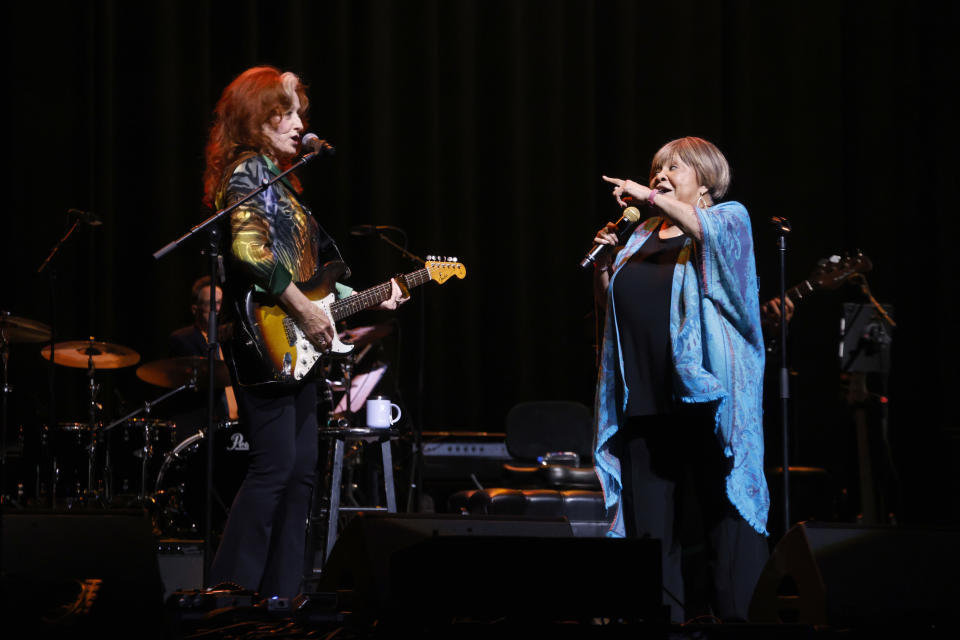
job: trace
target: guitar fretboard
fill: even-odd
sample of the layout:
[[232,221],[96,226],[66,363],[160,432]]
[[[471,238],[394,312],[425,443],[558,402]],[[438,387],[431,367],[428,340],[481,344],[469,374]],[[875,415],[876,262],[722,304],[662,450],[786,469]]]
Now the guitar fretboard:
[[789,289],[784,293],[793,301],[798,301],[803,299],[804,295],[809,294],[817,289],[807,280],[804,280],[803,282]]
[[[390,298],[392,282],[388,281],[332,303],[330,309],[333,318],[338,321],[361,311],[376,306]],[[431,280],[428,268],[424,268],[407,274],[404,277],[408,289],[415,288]]]

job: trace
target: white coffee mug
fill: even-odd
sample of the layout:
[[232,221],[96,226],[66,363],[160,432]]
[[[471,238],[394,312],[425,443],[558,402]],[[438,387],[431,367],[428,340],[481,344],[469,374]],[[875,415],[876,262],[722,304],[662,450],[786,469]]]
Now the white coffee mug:
[[[402,414],[399,406],[395,404],[391,403],[389,399],[382,396],[374,396],[366,401],[366,424],[368,428],[381,429],[388,428],[397,422],[400,418]],[[397,411],[395,416],[392,414],[394,409]]]

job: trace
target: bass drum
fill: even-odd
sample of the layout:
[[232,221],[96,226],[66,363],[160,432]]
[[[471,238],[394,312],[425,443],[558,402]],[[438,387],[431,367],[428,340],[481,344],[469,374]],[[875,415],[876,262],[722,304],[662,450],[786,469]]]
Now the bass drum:
[[[177,445],[165,458],[158,473],[155,489],[156,525],[162,536],[170,537],[206,537],[205,529],[207,446],[206,430],[201,430]],[[238,422],[231,421],[219,424],[213,437],[214,452],[214,476],[212,502],[212,528],[215,535],[222,534],[232,502],[246,474],[249,444]]]

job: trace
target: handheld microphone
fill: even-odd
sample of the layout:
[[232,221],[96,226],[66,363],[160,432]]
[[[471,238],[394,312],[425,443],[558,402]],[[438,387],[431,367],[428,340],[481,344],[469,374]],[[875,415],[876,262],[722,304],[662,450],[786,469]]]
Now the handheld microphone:
[[[621,234],[639,220],[640,216],[640,212],[636,207],[630,206],[625,209],[620,219],[616,222],[617,234]],[[590,251],[580,263],[580,268],[586,268],[594,263],[601,253],[612,248],[610,245],[595,243]]]
[[70,217],[75,218],[90,226],[98,226],[102,225],[102,221],[100,219],[95,213],[71,208],[67,212]]
[[308,150],[319,155],[335,155],[335,148],[325,140],[320,139],[315,133],[306,133],[301,140],[301,150]]

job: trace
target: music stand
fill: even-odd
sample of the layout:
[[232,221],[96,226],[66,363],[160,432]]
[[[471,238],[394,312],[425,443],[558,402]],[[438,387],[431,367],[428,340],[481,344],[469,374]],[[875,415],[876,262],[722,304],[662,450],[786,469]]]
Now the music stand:
[[384,364],[368,372],[352,376],[349,390],[344,392],[333,412],[335,414],[341,414],[347,412],[356,413],[363,407],[366,400],[384,375],[388,365]]
[[[891,478],[897,491],[899,484],[889,442],[887,385],[891,364],[892,331],[895,326],[892,305],[878,303],[864,287],[870,299],[870,304],[844,303],[839,354],[841,372],[849,374],[848,400],[854,407],[853,413],[858,451],[861,517],[866,524],[876,524],[891,516],[887,496],[877,487],[873,469],[874,463],[870,445],[872,429],[868,425],[866,403],[870,397],[879,399],[880,423],[878,436],[882,454],[881,464],[883,476]],[[867,374],[879,375],[881,390],[879,395],[868,390]]]
[[841,321],[841,339],[839,347],[839,354],[842,372],[882,373],[887,375],[890,370],[890,355],[892,340],[892,327],[890,321],[893,315],[893,306],[888,304],[880,305],[883,314],[872,304],[844,303],[844,315]]

